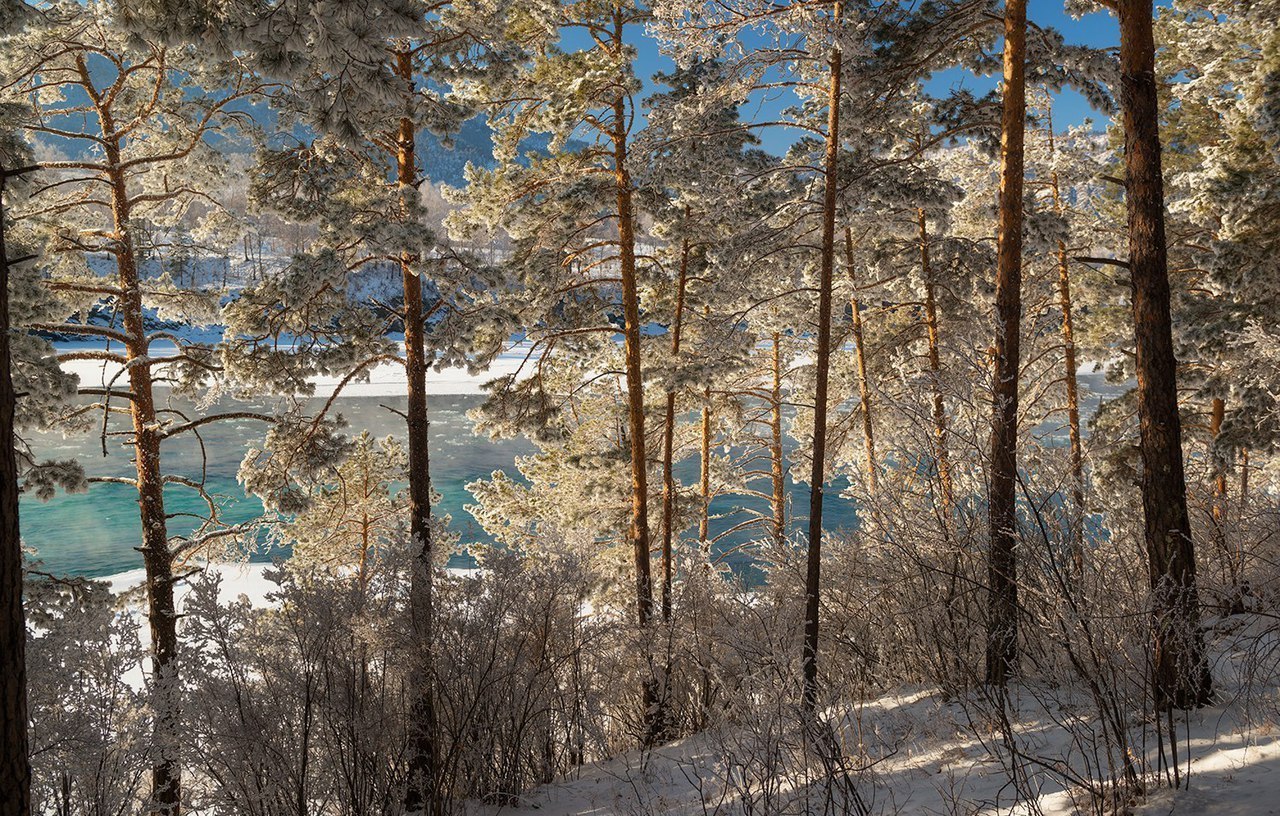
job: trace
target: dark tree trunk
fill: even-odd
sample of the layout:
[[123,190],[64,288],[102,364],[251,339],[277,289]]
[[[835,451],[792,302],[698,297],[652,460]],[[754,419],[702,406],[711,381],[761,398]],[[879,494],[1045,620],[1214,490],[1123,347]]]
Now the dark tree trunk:
[[30,816],[30,766],[28,756],[27,709],[22,561],[19,521],[19,488],[14,439],[15,395],[11,375],[9,332],[10,328],[8,289],[10,267],[5,242],[6,215],[3,209],[3,192],[10,171],[0,165],[0,816]]
[[1194,545],[1190,533],[1178,406],[1167,259],[1151,0],[1119,0],[1122,120],[1125,137],[1126,188],[1132,303],[1134,317],[1138,403],[1146,550],[1153,596],[1153,692],[1156,709],[1199,707],[1211,699],[1211,681],[1201,628]]
[[[828,118],[824,162],[824,192],[815,367],[812,467],[810,476],[809,543],[807,558],[802,665],[803,690],[802,709],[808,716],[816,711],[818,689],[817,666],[819,639],[819,597],[821,577],[822,516],[824,491],[830,355],[831,316],[839,139],[839,105],[841,94],[841,48],[837,45],[831,49],[829,61]],[[843,3],[837,0],[832,11],[836,28],[841,25]]]
[[996,319],[989,511],[990,548],[988,556],[989,612],[986,648],[986,683],[1002,687],[1017,668],[1017,525],[1016,510],[1018,407],[1020,345],[1023,188],[1025,108],[1025,62],[1026,0],[1006,0],[1005,14],[1004,83],[997,268],[996,273]]
[[[438,765],[439,759],[435,697],[433,595],[433,544],[431,522],[429,423],[426,389],[426,361],[421,277],[413,268],[419,259],[404,251],[400,256],[404,310],[405,366],[407,382],[407,451],[410,534],[416,551],[410,585],[410,610],[414,653],[411,658],[414,668],[408,688],[410,712],[408,774],[405,805],[408,813],[441,813],[443,797]],[[417,191],[416,130],[413,120],[405,116],[398,123],[396,150],[397,183],[404,189]],[[413,90],[413,68],[410,52],[400,51],[395,54],[397,75]]]

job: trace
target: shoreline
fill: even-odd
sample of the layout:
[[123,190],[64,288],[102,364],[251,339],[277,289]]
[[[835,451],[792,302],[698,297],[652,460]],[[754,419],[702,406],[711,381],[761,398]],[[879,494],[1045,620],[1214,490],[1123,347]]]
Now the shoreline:
[[[522,365],[526,372],[532,367],[526,363],[532,345],[528,340],[516,342],[499,354],[488,368],[475,374],[462,367],[430,368],[427,377],[427,392],[429,396],[479,395],[486,393],[483,385],[497,378],[521,373]],[[404,395],[408,380],[402,366],[392,363],[380,363],[367,370],[364,377],[349,382],[342,390],[338,398],[376,397],[386,398]],[[77,375],[82,385],[104,388],[124,370],[119,364],[99,360],[70,360],[59,363],[63,371]],[[319,376],[308,379],[316,387],[311,397],[330,398],[341,381],[340,377]],[[57,342],[53,344],[57,353],[91,350],[105,350],[105,345],[100,343]],[[159,356],[175,350],[172,344],[156,343],[153,351]]]

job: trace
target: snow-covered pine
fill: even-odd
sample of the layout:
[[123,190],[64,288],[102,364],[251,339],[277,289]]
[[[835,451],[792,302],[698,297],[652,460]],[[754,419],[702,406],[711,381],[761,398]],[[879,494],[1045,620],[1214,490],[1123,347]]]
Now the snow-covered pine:
[[[185,287],[147,257],[167,254],[170,234],[184,224],[190,226],[189,238],[216,252],[218,239],[231,237],[234,226],[208,192],[225,162],[214,141],[226,143],[244,126],[236,105],[258,89],[254,79],[230,62],[209,59],[192,46],[172,48],[136,40],[121,26],[111,3],[54,3],[5,38],[2,73],[8,78],[3,103],[27,108],[19,132],[35,145],[44,180],[15,217],[47,237],[38,283],[59,301],[56,319],[26,322],[27,329],[82,337],[96,345],[58,355],[57,360],[94,359],[116,367],[117,373],[99,387],[83,382],[78,393],[98,398],[89,405],[67,402],[54,423],[85,431],[94,415],[106,454],[112,412],[129,415],[133,426],[127,443],[136,464],[137,477],[123,481],[137,488],[144,538],[141,549],[148,571],[148,619],[151,630],[152,803],[159,813],[176,814],[181,798],[179,648],[173,593],[180,563],[215,540],[236,533],[218,522],[217,506],[199,481],[164,473],[161,457],[162,442],[218,418],[217,412],[191,418],[155,388],[167,384],[171,395],[198,396],[219,372],[213,347],[161,327],[175,317],[195,326],[217,321],[219,293],[205,286]],[[190,536],[169,536],[163,491],[166,483],[195,491],[207,503],[209,514]],[[216,93],[189,91],[191,84],[219,89]],[[95,305],[108,317],[95,320]]]

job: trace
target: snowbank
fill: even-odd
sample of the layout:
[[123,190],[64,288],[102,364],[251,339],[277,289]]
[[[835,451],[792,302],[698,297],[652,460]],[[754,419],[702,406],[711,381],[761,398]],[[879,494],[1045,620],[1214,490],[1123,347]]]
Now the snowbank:
[[[482,385],[498,377],[518,373],[531,371],[531,365],[524,364],[530,350],[529,342],[521,342],[504,351],[487,370],[473,375],[463,368],[450,368],[428,371],[427,390],[429,395],[470,395],[483,393]],[[367,381],[349,383],[341,392],[342,397],[395,397],[405,394],[407,380],[403,366],[386,362],[370,369]],[[119,364],[95,359],[66,360],[61,364],[62,370],[78,375],[82,386],[105,387],[123,369]],[[316,385],[316,397],[330,397],[341,380],[336,377],[315,377],[310,380]],[[80,351],[103,350],[104,346],[82,343],[56,343],[55,348],[59,353]],[[156,342],[152,353],[157,357],[168,356],[174,349]],[[122,375],[114,381],[118,387],[125,381]]]

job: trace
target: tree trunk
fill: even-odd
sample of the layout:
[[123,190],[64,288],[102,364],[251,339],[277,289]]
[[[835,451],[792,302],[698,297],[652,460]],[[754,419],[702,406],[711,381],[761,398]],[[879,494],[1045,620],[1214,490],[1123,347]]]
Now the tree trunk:
[[[435,706],[433,590],[433,546],[431,520],[429,422],[426,392],[426,361],[421,277],[413,268],[419,259],[404,251],[399,255],[402,277],[407,394],[406,411],[410,535],[416,551],[410,586],[411,623],[414,640],[414,672],[409,685],[410,739],[405,807],[408,813],[441,813],[443,798],[438,770],[437,718]],[[404,117],[399,120],[396,145],[397,182],[405,193],[417,192],[416,129],[412,118]],[[413,90],[413,63],[408,50],[395,53],[396,74]]]
[[[147,582],[148,618],[152,645],[153,747],[157,753],[152,766],[151,812],[160,816],[177,816],[181,806],[180,745],[180,696],[173,557],[169,548],[161,466],[161,431],[157,421],[150,363],[134,363],[148,358],[149,344],[145,327],[141,285],[130,221],[129,195],[118,140],[110,140],[105,147],[110,185],[119,286],[122,291],[119,310],[124,330],[129,368],[136,477],[143,541],[141,546]],[[107,110],[100,109],[103,134],[117,131]]]
[[[672,390],[666,394],[663,447],[663,519],[661,612],[663,623],[669,622],[671,617],[672,566],[676,488],[674,474],[674,443],[676,394]],[[673,319],[671,348],[673,360],[678,360],[682,336],[683,319],[690,255],[690,243],[687,235],[682,243],[675,312]],[[686,205],[685,216],[687,222],[690,209]]]
[[30,816],[30,770],[28,757],[27,708],[22,560],[19,520],[19,488],[14,435],[15,395],[11,375],[9,332],[10,328],[8,288],[10,267],[5,242],[6,215],[3,209],[4,186],[9,176],[9,170],[0,165],[0,816]]
[[925,297],[925,320],[928,344],[928,359],[932,389],[932,418],[934,426],[934,452],[941,495],[941,507],[944,524],[949,526],[953,500],[953,485],[948,450],[948,426],[941,380],[942,376],[940,360],[940,331],[935,292],[930,259],[930,249],[925,212],[920,208],[917,214],[921,265]]
[[856,293],[856,284],[854,268],[854,250],[851,228],[845,227],[846,263],[851,285],[855,287],[851,302],[852,326],[859,383],[859,401],[862,418],[865,463],[865,467],[869,491],[874,494],[877,490],[878,466],[875,449],[874,432],[871,410],[870,390],[867,372],[867,360],[860,303]]
[[[828,114],[824,162],[824,192],[819,291],[817,344],[815,359],[815,374],[812,467],[810,476],[809,543],[807,556],[805,612],[802,660],[803,687],[802,708],[806,715],[813,715],[817,704],[817,661],[819,638],[819,600],[821,569],[822,520],[824,489],[830,352],[832,289],[839,139],[839,105],[841,93],[841,50],[838,43],[831,48],[829,63]],[[842,21],[843,2],[836,0],[833,11],[833,21],[838,31]]]
[[1153,694],[1157,710],[1197,707],[1211,700],[1211,682],[1200,623],[1194,545],[1190,533],[1177,396],[1165,230],[1151,0],[1119,0],[1121,83],[1121,101],[1125,146],[1130,274],[1134,320],[1145,539],[1153,598]]
[[711,389],[707,387],[704,394],[704,403],[701,414],[700,474],[699,491],[701,506],[699,521],[699,540],[704,547],[708,546],[709,535],[710,473],[712,429]]
[[783,417],[781,347],[781,333],[774,331],[772,339],[772,373],[770,395],[770,438],[772,533],[775,544],[781,547],[786,537],[786,520],[785,469],[782,428]]
[[1247,506],[1249,499],[1249,477],[1250,473],[1249,452],[1249,448],[1241,448],[1241,486],[1240,490],[1241,494],[1241,499],[1240,501],[1242,510]]
[[1017,669],[1017,523],[1016,510],[1018,407],[1020,347],[1022,236],[1025,105],[1025,60],[1026,0],[1006,0],[1003,87],[1001,172],[996,283],[996,319],[989,511],[990,548],[988,557],[989,611],[986,651],[986,683],[1002,688]]
[[1214,544],[1227,564],[1228,600],[1226,613],[1230,615],[1240,614],[1245,611],[1242,582],[1243,562],[1243,553],[1232,550],[1227,527],[1228,493],[1227,474],[1221,437],[1222,426],[1225,418],[1225,400],[1216,397],[1211,400],[1210,425],[1210,457],[1213,486],[1211,505],[1212,533]]
[[[642,630],[648,629],[653,616],[653,596],[651,578],[650,533],[648,519],[647,456],[645,430],[643,374],[641,360],[641,334],[635,250],[635,221],[632,183],[627,164],[628,138],[626,98],[620,93],[612,104],[611,140],[613,145],[620,274],[624,317],[624,351],[632,488],[632,509],[629,535],[634,553],[637,622]],[[644,680],[642,690],[645,727],[644,743],[651,746],[658,738],[664,718],[657,692],[657,678],[650,676]],[[619,8],[615,13],[613,39],[620,56],[624,40],[623,16]],[[648,662],[652,665],[653,654],[648,654]]]
[[1225,419],[1225,401],[1221,398],[1215,397],[1211,400],[1210,423],[1210,457],[1214,487],[1213,492],[1214,498],[1211,510],[1216,529],[1215,535],[1222,536],[1222,526],[1225,521],[1227,486],[1227,476],[1219,448],[1222,425]]
[[[1059,302],[1062,315],[1061,332],[1064,350],[1064,379],[1066,392],[1072,484],[1072,502],[1069,518],[1071,537],[1071,555],[1073,574],[1078,577],[1084,569],[1084,523],[1085,515],[1083,450],[1080,417],[1076,348],[1074,342],[1073,316],[1070,273],[1066,245],[1063,240],[1058,240],[1056,250]],[[1052,195],[1056,212],[1062,214],[1064,210],[1058,174],[1055,170],[1050,177]],[[1051,158],[1057,153],[1051,115],[1048,121],[1048,136]]]

